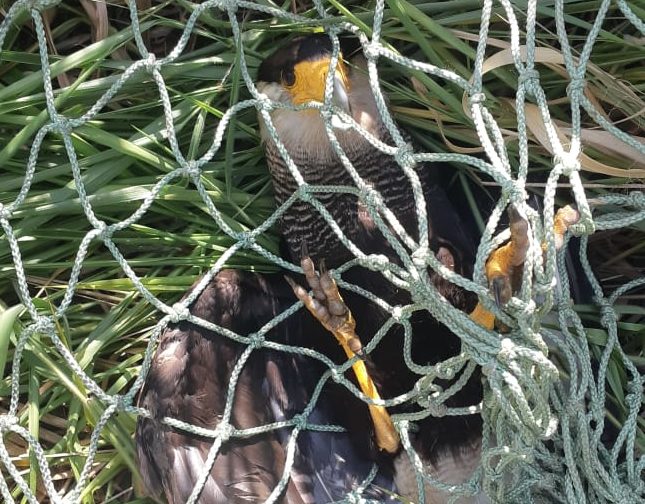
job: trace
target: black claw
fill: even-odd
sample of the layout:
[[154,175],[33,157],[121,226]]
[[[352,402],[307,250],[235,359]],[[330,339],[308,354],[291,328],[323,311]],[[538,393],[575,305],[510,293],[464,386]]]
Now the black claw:
[[302,239],[301,244],[301,259],[303,259],[309,257],[308,247],[306,242],[305,239]]
[[501,309],[504,301],[503,302],[504,279],[500,277],[501,278],[495,278],[491,283],[491,290],[494,296],[497,307]]
[[327,271],[325,259],[324,258],[320,260],[319,264],[319,268],[320,276],[323,276]]
[[519,211],[515,205],[511,204],[508,208],[507,211],[509,218],[509,222],[511,223],[519,221],[523,219]]
[[367,354],[359,339],[357,338],[351,338],[348,343],[350,350],[362,360],[364,360],[367,358]]

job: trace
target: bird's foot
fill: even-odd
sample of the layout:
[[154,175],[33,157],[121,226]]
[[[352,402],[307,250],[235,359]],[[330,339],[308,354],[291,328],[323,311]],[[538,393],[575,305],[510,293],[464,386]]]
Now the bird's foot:
[[510,233],[511,237],[509,242],[493,251],[486,264],[486,272],[489,288],[493,294],[496,303],[500,308],[510,299],[521,277],[529,244],[528,235],[528,223],[512,204],[508,209]]
[[[509,242],[493,251],[486,264],[486,272],[489,288],[493,294],[497,306],[501,307],[510,299],[512,295],[519,287],[522,276],[524,263],[528,249],[529,242],[528,237],[528,223],[512,204],[508,209],[511,237]],[[569,227],[577,222],[579,218],[578,212],[568,205],[558,210],[556,214],[554,224],[554,231],[556,247],[560,249],[564,241],[564,236]],[[489,329],[493,329],[495,322],[494,316],[479,303],[470,315],[472,319],[481,325]],[[543,249],[547,246],[543,243]]]
[[[570,205],[560,208],[557,212],[554,219],[554,238],[556,250],[561,249],[564,244],[564,236],[569,228],[573,225],[578,223],[580,219],[580,213]],[[543,251],[546,252],[546,243],[542,243]]]
[[320,264],[320,275],[315,270],[313,260],[307,256],[300,261],[307,282],[314,295],[310,296],[306,290],[289,278],[287,279],[298,298],[322,325],[334,335],[343,348],[349,348],[353,353],[362,355],[363,351],[361,342],[355,332],[355,321],[350,311],[345,304],[334,280],[326,269],[323,260]]
[[[320,269],[320,275],[315,270],[314,263],[310,257],[305,255],[300,262],[308,284],[312,291],[312,296],[291,278],[285,277],[297,297],[317,320],[329,331],[333,334],[350,360],[356,355],[364,355],[362,343],[355,331],[356,324],[351,312],[342,299],[336,283],[322,263]],[[380,449],[393,453],[399,449],[400,439],[389,414],[384,407],[373,404],[367,404],[374,424],[376,442]],[[363,393],[372,400],[381,400],[380,395],[362,360],[358,360],[352,366],[360,388]]]

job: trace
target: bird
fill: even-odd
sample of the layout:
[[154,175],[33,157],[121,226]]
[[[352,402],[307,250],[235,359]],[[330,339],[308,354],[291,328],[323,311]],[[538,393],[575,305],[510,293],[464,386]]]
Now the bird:
[[[322,102],[332,51],[332,44],[327,34],[314,34],[297,39],[265,60],[258,71],[258,89],[276,103],[302,105],[313,100]],[[295,110],[285,107],[272,110],[271,120],[279,138],[307,184],[356,186],[337,154],[327,135],[322,114],[312,110]],[[336,268],[355,257],[332,230],[324,216],[307,201],[298,200],[281,215],[280,227],[288,258],[302,263],[314,293],[310,311],[320,311],[321,289],[316,289],[318,283],[328,281],[328,275],[313,273],[313,265],[323,262],[326,268]],[[394,157],[378,150],[355,129],[345,128],[334,131],[342,150],[368,187],[377,192],[411,237],[418,239],[418,224],[411,182]],[[471,276],[476,243],[442,187],[438,184],[439,174],[427,164],[416,167],[426,200],[431,248],[443,264],[465,276]],[[371,89],[364,56],[351,39],[341,39],[341,54],[333,79],[333,103],[376,139],[392,146],[392,139],[381,117]],[[469,474],[476,464],[481,430],[481,417],[475,415],[459,417],[429,417],[418,422],[414,445],[421,458],[441,469],[464,461]],[[377,227],[364,201],[352,193],[316,192],[316,196],[346,236],[365,254],[379,254],[395,264],[401,261]],[[370,376],[382,398],[393,398],[410,391],[420,377],[408,368],[404,358],[404,336],[402,326],[394,326],[368,356]],[[345,421],[354,438],[364,438],[357,445],[361,456],[377,460],[386,474],[392,475],[400,495],[409,498],[416,497],[416,479],[406,456],[394,449],[389,457],[375,442],[374,426],[367,430],[362,425],[374,424],[366,413],[367,408],[358,404],[349,415],[354,419]],[[414,362],[428,366],[459,354],[461,341],[451,330],[426,313],[418,312],[411,319],[413,331],[412,354]],[[342,301],[355,320],[356,330],[366,345],[389,318],[389,314],[353,291],[343,291]],[[261,131],[277,204],[282,204],[299,188],[265,123]],[[382,275],[359,266],[343,272],[343,280],[369,291],[393,306],[411,303],[410,294],[385,280]],[[439,291],[452,305],[465,312],[471,312],[477,305],[476,296],[430,271],[432,281]],[[480,403],[482,391],[479,373],[475,372],[463,388],[447,401],[447,406],[470,406]],[[410,411],[406,406],[392,409],[395,413]],[[305,302],[309,299],[301,291],[299,298]],[[345,356],[337,349],[336,360]],[[363,418],[357,428],[355,418]],[[332,356],[334,348],[325,348]],[[303,242],[307,253],[302,253]]]
[[[223,443],[196,502],[207,504],[263,502],[271,496],[286,504],[336,502],[361,485],[375,467],[376,475],[362,495],[382,502],[397,495],[416,501],[418,484],[390,415],[419,412],[421,407],[413,401],[388,408],[367,404],[341,383],[329,377],[329,367],[319,359],[296,352],[285,352],[259,345],[240,366],[247,344],[185,320],[172,324],[162,333],[137,403],[149,413],[138,418],[135,435],[139,471],[148,495],[175,504],[187,501],[204,468],[214,439],[168,425],[163,418],[173,418],[213,431],[223,422],[232,375],[237,376],[229,422],[237,432],[278,422],[301,419],[322,378],[328,376],[305,420],[307,425],[337,425],[342,431],[303,429],[297,435],[292,467],[284,476],[293,425],[245,437],[230,436]],[[337,67],[330,69],[334,44],[325,32],[292,37],[259,64],[255,87],[276,106],[269,110],[270,122],[260,113],[260,130],[277,206],[287,203],[302,182],[323,189],[312,194],[325,211],[319,212],[308,197],[298,198],[279,215],[282,257],[302,267],[304,278],[283,271],[270,274],[225,269],[216,274],[191,305],[190,314],[242,336],[251,336],[299,300],[306,306],[266,331],[265,341],[310,349],[340,365],[353,357],[354,365],[343,375],[371,399],[391,399],[412,390],[421,376],[405,364],[403,327],[394,323],[376,346],[366,353],[365,348],[391,315],[355,290],[339,288],[329,273],[354,258],[354,254],[339,237],[323,214],[330,216],[347,239],[365,255],[377,255],[396,265],[401,259],[378,227],[375,214],[357,191],[325,191],[325,186],[357,186],[327,136],[322,108],[327,80],[334,85],[331,93],[333,109],[343,112],[376,140],[392,146],[392,139],[379,113],[366,70],[366,61],[355,38],[341,39]],[[478,414],[459,416],[426,416],[415,422],[411,442],[427,470],[444,483],[457,484],[467,480],[478,464],[483,422]],[[340,146],[370,191],[378,194],[411,238],[418,241],[419,227],[410,179],[393,157],[382,152],[353,127],[339,127],[333,130]],[[471,277],[477,241],[439,182],[438,167],[419,163],[414,168],[426,200],[430,249],[444,266],[466,277]],[[457,335],[422,309],[410,317],[412,330],[411,359],[421,366],[433,365],[460,353],[461,342]],[[489,282],[500,303],[509,298],[509,285],[522,261],[523,220],[517,216],[511,222],[511,243],[499,249],[490,269]],[[411,304],[410,293],[369,268],[356,264],[342,272],[342,280],[373,294],[393,307]],[[428,270],[432,283],[448,302],[491,329],[494,317],[480,306],[475,295]],[[477,368],[461,389],[445,401],[448,407],[476,406],[482,399],[481,373]],[[447,503],[449,495],[427,483],[426,502]],[[301,182],[291,173],[284,151],[297,167]],[[457,502],[487,502],[483,495]],[[438,380],[446,388],[451,382]]]

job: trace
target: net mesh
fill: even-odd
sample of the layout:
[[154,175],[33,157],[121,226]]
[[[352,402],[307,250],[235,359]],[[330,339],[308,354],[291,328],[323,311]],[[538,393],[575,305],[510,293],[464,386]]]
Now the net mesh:
[[[509,57],[519,80],[515,99],[519,165],[510,163],[502,131],[487,106],[482,83],[493,0],[483,1],[479,37],[472,75],[467,79],[450,70],[401,56],[381,42],[384,2],[377,0],[371,26],[358,26],[328,15],[322,1],[314,2],[319,15],[315,20],[266,5],[240,0],[212,0],[193,6],[177,44],[167,56],[159,59],[146,48],[135,0],[129,0],[131,30],[141,57],[126,68],[93,106],[72,118],[59,113],[52,82],[52,74],[41,10],[59,3],[55,0],[19,0],[12,5],[0,27],[0,50],[13,21],[29,12],[37,32],[48,119],[35,133],[22,183],[13,201],[0,205],[0,223],[12,257],[18,292],[31,321],[18,333],[11,371],[11,390],[8,411],[0,416],[2,474],[0,490],[6,502],[14,502],[11,489],[17,486],[28,502],[36,502],[36,495],[4,443],[11,432],[25,440],[38,466],[46,494],[52,502],[78,502],[90,478],[101,437],[112,417],[120,412],[147,415],[133,404],[146,376],[157,340],[169,323],[187,320],[248,345],[233,368],[225,413],[215,432],[166,417],[167,424],[214,440],[203,471],[189,502],[195,502],[217,455],[229,439],[287,426],[292,427],[283,476],[267,502],[276,502],[287,483],[299,433],[304,429],[338,429],[307,424],[310,407],[291,420],[242,431],[229,423],[237,377],[251,354],[260,348],[299,352],[324,361],[330,368],[317,385],[312,404],[327,380],[335,379],[366,399],[343,375],[352,362],[338,366],[310,349],[288,347],[264,339],[267,331],[302,307],[297,303],[253,335],[240,335],[190,315],[189,306],[210,281],[238,251],[253,250],[286,270],[301,271],[260,244],[259,238],[297,198],[305,199],[325,215],[324,207],[316,200],[317,191],[352,191],[365,201],[372,215],[385,215],[376,223],[403,260],[398,268],[355,250],[356,259],[333,272],[343,287],[341,273],[355,263],[366,264],[396,279],[412,293],[413,303],[404,309],[391,308],[391,318],[366,349],[371,351],[392,324],[402,324],[409,339],[409,316],[421,308],[452,328],[464,343],[460,355],[428,368],[414,390],[397,399],[381,402],[385,405],[417,400],[425,415],[472,414],[470,410],[449,409],[443,404],[451,389],[436,394],[435,378],[460,377],[455,386],[463,385],[476,363],[482,367],[487,385],[481,411],[485,423],[481,464],[471,480],[464,485],[448,486],[425,473],[410,441],[410,427],[417,417],[397,415],[393,418],[406,451],[419,474],[419,501],[423,501],[423,478],[458,497],[484,491],[497,502],[526,502],[538,494],[553,502],[643,502],[645,458],[637,447],[638,420],[642,405],[643,377],[619,345],[615,301],[622,295],[645,284],[643,276],[605,296],[587,261],[588,236],[596,230],[616,229],[645,221],[645,196],[639,192],[595,198],[592,205],[603,210],[593,216],[581,180],[581,114],[586,113],[603,129],[641,153],[645,153],[643,142],[610,124],[584,93],[590,57],[611,2],[602,0],[581,54],[574,56],[567,36],[563,0],[554,1],[557,34],[570,83],[567,89],[572,127],[569,138],[563,138],[552,118],[536,64],[536,0],[529,1],[523,10],[508,0],[498,2],[510,26]],[[279,140],[268,113],[277,105],[256,90],[247,65],[238,13],[242,8],[304,25],[325,27],[332,37],[335,61],[340,31],[354,33],[363,45],[372,91],[394,145],[373,142],[375,147],[395,157],[409,178],[415,181],[414,163],[445,161],[465,163],[490,176],[501,188],[501,196],[488,221],[479,247],[473,280],[466,279],[443,267],[429,250],[425,206],[419,183],[413,184],[421,237],[416,243],[399,226],[388,227],[388,213],[379,196],[367,186],[349,162],[345,163],[357,186],[314,188],[305,183]],[[115,97],[126,81],[145,71],[154,79],[163,105],[165,120],[164,138],[178,166],[156,182],[135,212],[126,219],[109,224],[98,216],[79,165],[73,131],[88,124]],[[59,327],[73,304],[83,265],[93,243],[100,242],[109,250],[139,294],[162,315],[152,332],[140,374],[124,394],[110,393],[95,376],[85,370],[61,338]],[[118,246],[113,235],[136,224],[170,183],[186,178],[219,228],[235,241],[209,269],[190,296],[168,307],[147,287]],[[75,194],[92,229],[82,236],[63,298],[52,313],[41,309],[28,287],[21,248],[11,223],[30,192],[43,139],[51,134],[60,134],[70,165]],[[161,71],[182,56],[198,18],[214,10],[224,13],[232,29],[239,59],[239,70],[252,98],[234,103],[222,116],[209,149],[198,159],[187,159],[178,143],[172,108]],[[41,338],[50,341],[91,396],[103,403],[74,486],[58,492],[42,442],[18,421],[25,346]],[[287,202],[260,225],[248,232],[234,229],[211,198],[201,176],[204,167],[223,146],[224,135],[233,118],[249,108],[260,112],[300,188]],[[462,154],[415,152],[405,141],[390,115],[380,86],[377,62],[384,59],[458,85],[488,161]],[[570,285],[563,252],[556,252],[553,233],[556,188],[562,178],[568,182],[582,219],[571,230],[581,237],[581,260],[608,335],[595,370],[582,320],[570,303]],[[530,221],[530,245],[521,289],[501,314],[485,288],[484,263],[491,251],[509,237],[507,233],[495,234],[504,210],[511,203]],[[512,329],[505,335],[488,331],[442,300],[423,271],[428,265],[452,282],[478,293],[484,304]],[[525,188],[530,163],[526,112],[537,113],[554,159],[544,193],[542,212],[528,206]],[[610,445],[603,444],[607,374],[613,355],[625,372],[624,402],[627,414],[616,438]],[[332,128],[331,87],[327,86],[326,102],[319,107],[335,149],[343,155]],[[624,0],[615,2],[627,21],[643,33],[645,25]],[[563,358],[560,371],[549,358],[554,351]],[[358,502],[366,482],[346,498]],[[557,328],[546,328],[547,317],[555,317]]]

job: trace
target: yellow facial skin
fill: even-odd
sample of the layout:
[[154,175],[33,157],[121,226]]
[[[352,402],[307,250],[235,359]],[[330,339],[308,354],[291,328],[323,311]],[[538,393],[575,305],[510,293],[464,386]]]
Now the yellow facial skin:
[[[293,85],[283,84],[292,96],[292,101],[294,105],[300,105],[312,101],[324,102],[324,97],[325,85],[330,62],[329,57],[314,61],[303,61],[294,65],[294,75],[295,77]],[[344,86],[346,91],[349,91],[349,80],[347,76],[347,68],[340,58],[336,68],[336,76],[339,77]]]

